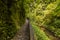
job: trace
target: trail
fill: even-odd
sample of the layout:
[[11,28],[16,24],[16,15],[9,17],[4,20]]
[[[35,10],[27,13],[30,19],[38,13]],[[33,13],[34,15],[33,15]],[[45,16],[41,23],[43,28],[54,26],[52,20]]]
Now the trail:
[[32,27],[29,22],[27,19],[25,23],[21,28],[16,34],[13,38],[13,39],[10,40],[35,40],[34,37],[34,33]]

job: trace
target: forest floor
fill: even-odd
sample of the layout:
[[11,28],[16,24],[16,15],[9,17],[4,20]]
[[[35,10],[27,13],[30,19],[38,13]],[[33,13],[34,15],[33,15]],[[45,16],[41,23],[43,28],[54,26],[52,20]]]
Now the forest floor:
[[49,32],[49,30],[45,29],[47,28],[41,27],[41,31],[42,29],[51,40],[60,40],[57,36],[56,38],[53,33]]

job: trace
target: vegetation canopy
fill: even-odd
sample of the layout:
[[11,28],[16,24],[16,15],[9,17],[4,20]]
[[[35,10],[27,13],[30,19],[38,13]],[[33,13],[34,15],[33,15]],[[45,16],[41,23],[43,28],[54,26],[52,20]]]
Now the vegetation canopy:
[[33,30],[34,30],[34,34],[35,40],[60,40],[60,0],[0,0],[0,40],[9,40],[13,39],[13,38],[17,32],[19,30],[20,30],[21,27],[25,24],[25,20],[28,19],[31,25]]

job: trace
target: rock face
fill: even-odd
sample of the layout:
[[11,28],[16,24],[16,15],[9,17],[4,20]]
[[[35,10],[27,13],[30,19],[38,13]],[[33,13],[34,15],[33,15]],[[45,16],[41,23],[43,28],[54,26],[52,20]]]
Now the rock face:
[[24,25],[25,26],[22,26],[20,30],[17,32],[15,36],[12,40],[34,40],[34,36],[33,31],[30,24],[29,25],[29,20],[27,18],[26,21]]

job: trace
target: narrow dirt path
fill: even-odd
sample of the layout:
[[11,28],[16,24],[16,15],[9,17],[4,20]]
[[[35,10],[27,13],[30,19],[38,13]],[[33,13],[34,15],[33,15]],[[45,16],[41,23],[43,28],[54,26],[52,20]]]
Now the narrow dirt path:
[[32,27],[27,19],[25,23],[21,28],[16,34],[13,38],[13,39],[10,40],[34,40],[34,33]]
[[28,25],[24,25],[16,34],[12,40],[30,40],[30,33],[29,26]]

